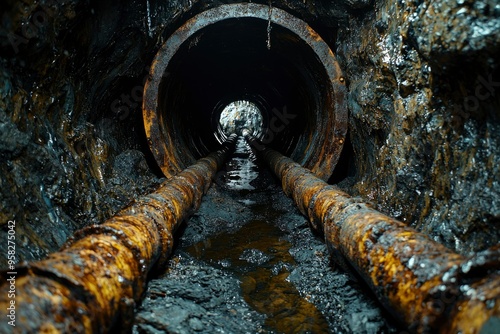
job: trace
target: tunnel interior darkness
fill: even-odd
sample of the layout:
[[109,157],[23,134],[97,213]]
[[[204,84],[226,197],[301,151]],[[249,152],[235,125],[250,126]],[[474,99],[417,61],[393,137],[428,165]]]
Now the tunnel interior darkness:
[[[281,27],[273,28],[271,39],[271,50],[267,49],[266,21],[249,18],[227,20],[211,25],[190,38],[189,44],[178,52],[167,69],[171,76],[171,84],[162,95],[164,99],[165,114],[171,114],[185,112],[187,117],[178,118],[182,127],[191,130],[183,133],[183,139],[189,146],[191,152],[196,152],[196,159],[216,147],[215,136],[216,126],[226,102],[240,100],[247,100],[257,105],[263,114],[265,127],[274,132],[267,135],[269,144],[286,154],[297,144],[298,134],[313,130],[316,119],[307,119],[315,113],[308,112],[308,108],[318,108],[320,103],[317,98],[321,94],[314,94],[314,89],[318,89],[314,74],[321,75],[321,67],[316,63],[310,64],[310,70],[300,66],[300,59],[315,58],[309,47]],[[285,125],[282,120],[274,122],[274,131],[268,127],[274,112],[282,112],[286,109]]]
[[[267,16],[268,7],[254,4],[231,5],[234,15],[228,15],[226,10],[221,19],[213,20],[214,14],[208,16],[214,21],[195,30],[189,21],[175,33],[159,52],[155,61],[150,79],[145,88],[144,117],[146,130],[151,148],[165,175],[175,174],[199,158],[216,149],[225,135],[219,125],[220,116],[225,107],[232,102],[244,100],[256,105],[262,113],[262,132],[259,138],[263,143],[291,157],[323,178],[328,179],[338,159],[344,140],[347,125],[346,108],[343,101],[345,86],[332,52],[316,33],[303,22],[282,11],[275,14],[276,20],[272,20],[269,49],[267,28],[269,20],[258,17],[247,17],[249,5],[253,14],[263,12]],[[294,26],[295,31],[282,25],[284,21]],[[308,37],[309,41],[298,35],[297,31]],[[204,22],[199,16],[191,20]]]

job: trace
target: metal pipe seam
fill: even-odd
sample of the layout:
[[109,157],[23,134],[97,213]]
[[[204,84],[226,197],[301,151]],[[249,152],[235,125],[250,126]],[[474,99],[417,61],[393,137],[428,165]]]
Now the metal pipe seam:
[[354,268],[374,292],[377,297],[388,310],[407,326],[410,331],[418,333],[495,333],[500,316],[500,245],[468,257],[457,254],[425,235],[397,220],[377,211],[360,198],[355,198],[317,178],[314,174],[280,153],[256,143],[255,138],[247,137],[251,147],[262,147],[256,152],[269,166],[281,181],[285,193],[293,198],[300,211],[309,218],[312,228],[323,235],[333,260],[346,269]]
[[[5,283],[10,274],[6,272],[2,273],[4,283],[0,288],[0,332],[32,333],[37,332],[64,333],[105,333],[118,326],[126,331],[130,327],[136,302],[140,300],[145,288],[147,276],[152,270],[164,268],[173,246],[173,234],[179,225],[198,208],[203,194],[208,190],[216,172],[222,165],[236,144],[236,135],[224,143],[219,151],[212,153],[160,185],[156,191],[141,197],[102,224],[87,227],[79,231],[57,252],[40,261],[21,265],[16,268],[15,299],[8,298],[10,286]],[[16,303],[16,327],[11,327],[7,321],[12,300]]]

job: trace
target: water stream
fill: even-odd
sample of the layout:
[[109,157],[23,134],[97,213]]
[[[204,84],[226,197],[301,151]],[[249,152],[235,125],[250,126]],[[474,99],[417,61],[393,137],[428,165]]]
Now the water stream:
[[226,165],[226,174],[224,180],[228,188],[235,190],[251,190],[255,189],[250,183],[257,178],[258,174],[257,167],[255,163],[256,158],[252,151],[251,151],[243,137],[239,137],[236,146],[235,152],[231,160]]
[[235,273],[241,281],[240,285],[245,301],[253,308],[259,312],[266,315],[265,326],[268,330],[272,330],[283,333],[328,333],[328,325],[325,319],[315,306],[300,296],[294,285],[287,280],[290,272],[294,267],[295,261],[289,252],[291,244],[283,238],[283,232],[269,220],[253,220],[236,233],[223,233],[217,236],[188,247],[187,251],[196,258],[206,261],[215,266],[219,266]]

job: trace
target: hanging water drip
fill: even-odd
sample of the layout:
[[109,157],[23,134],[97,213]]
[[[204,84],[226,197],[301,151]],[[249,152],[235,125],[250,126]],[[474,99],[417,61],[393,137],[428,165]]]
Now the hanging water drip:
[[148,33],[149,37],[153,37],[152,27],[151,12],[150,4],[149,0],[147,0],[146,4],[147,6],[147,21]]
[[267,34],[267,49],[270,50],[271,48],[271,32],[272,26],[271,28],[272,12],[273,8],[272,7],[272,0],[270,0],[269,3],[268,17]]

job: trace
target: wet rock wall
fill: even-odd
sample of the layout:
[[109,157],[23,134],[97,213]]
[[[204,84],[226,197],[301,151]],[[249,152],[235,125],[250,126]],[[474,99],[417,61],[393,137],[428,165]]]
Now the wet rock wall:
[[356,170],[352,192],[372,200],[378,208],[426,233],[451,248],[463,253],[479,250],[498,243],[500,216],[500,118],[500,74],[498,69],[500,45],[500,5],[494,1],[375,1],[373,10],[361,16],[351,18],[348,24],[339,29],[336,51],[349,82],[350,133],[355,156]]
[[[96,1],[35,1],[3,3],[0,61],[0,204],[1,239],[6,241],[6,225],[9,220],[16,220],[17,255],[19,260],[36,260],[59,248],[74,231],[89,224],[102,222],[137,195],[150,189],[160,180],[146,161],[141,138],[140,106],[141,80],[147,73],[147,43],[154,44],[145,34],[144,21],[136,19],[146,11],[133,5],[123,8]],[[0,267],[5,267],[5,257],[0,257]],[[1,248],[6,250],[7,244],[2,242]]]

